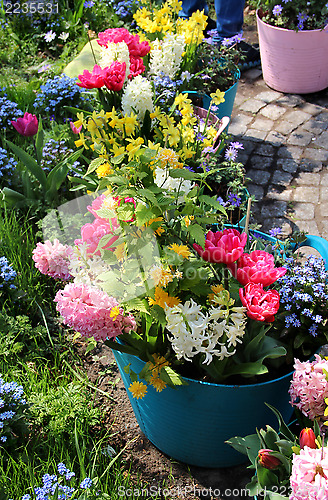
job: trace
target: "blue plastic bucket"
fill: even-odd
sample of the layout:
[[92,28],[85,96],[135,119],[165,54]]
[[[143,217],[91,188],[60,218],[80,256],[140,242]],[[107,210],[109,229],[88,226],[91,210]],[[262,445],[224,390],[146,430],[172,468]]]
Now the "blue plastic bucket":
[[282,413],[284,420],[288,422],[293,412],[288,393],[292,372],[272,381],[242,386],[216,384],[187,379],[188,385],[172,389],[168,387],[159,393],[152,386],[148,386],[146,395],[140,400],[134,399],[128,389],[131,383],[130,377],[123,368],[131,362],[131,369],[138,373],[144,367],[144,362],[132,355],[113,351],[120,372],[139,426],[147,438],[162,452],[177,460],[192,465],[210,468],[227,467],[245,463],[248,459],[224,442],[231,437],[252,434],[256,427],[261,428],[268,424],[277,427],[277,419],[264,403],[268,403],[275,407]]
[[[224,118],[222,117],[227,116],[231,119],[232,112],[235,99],[238,87],[238,84],[240,76],[240,71],[237,76],[237,80],[225,93],[225,101],[218,105],[218,109],[212,112],[217,115],[219,119]],[[202,96],[203,100],[202,105],[204,109],[209,109],[212,98],[206,94]],[[186,91],[182,93],[195,94],[200,95],[198,91]]]
[[[218,109],[212,113],[216,114],[220,119],[226,116],[231,117],[234,103],[238,87],[239,77],[240,79],[240,73],[237,80],[233,86],[228,89],[225,93],[225,101],[218,105]],[[211,100],[211,98],[206,94],[203,98],[203,107],[208,110]]]

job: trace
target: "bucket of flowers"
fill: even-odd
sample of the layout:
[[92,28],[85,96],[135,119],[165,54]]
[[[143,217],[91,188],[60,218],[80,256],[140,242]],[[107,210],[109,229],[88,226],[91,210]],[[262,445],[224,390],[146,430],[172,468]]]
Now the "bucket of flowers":
[[[59,239],[38,244],[33,257],[40,271],[69,281],[56,295],[55,302],[65,324],[86,338],[105,343],[112,348],[140,427],[149,439],[160,449],[174,458],[192,464],[213,467],[232,465],[243,460],[237,452],[223,442],[231,436],[241,432],[240,414],[242,410],[245,434],[266,423],[271,416],[263,401],[278,407],[287,420],[291,411],[287,395],[292,368],[286,357],[289,345],[284,327],[276,328],[276,316],[280,310],[280,295],[276,289],[277,281],[289,272],[281,263],[284,251],[274,238],[262,234],[248,235],[248,231],[231,227],[224,228],[225,210],[215,196],[203,194],[209,172],[194,172],[177,165],[173,156],[168,156],[155,143],[152,148],[140,145],[136,154],[107,158],[111,170],[101,182],[108,187],[105,193],[86,196],[85,211],[89,218],[70,245],[60,243]],[[293,353],[299,352],[299,357],[307,355],[306,347],[312,343],[313,348],[326,342],[326,328],[321,328],[314,337],[310,331],[300,344],[296,333],[291,333]],[[57,210],[51,222],[45,221],[52,227],[61,219],[57,237],[62,233],[64,219],[71,220],[70,205]],[[83,212],[83,199],[79,199],[75,209]]]

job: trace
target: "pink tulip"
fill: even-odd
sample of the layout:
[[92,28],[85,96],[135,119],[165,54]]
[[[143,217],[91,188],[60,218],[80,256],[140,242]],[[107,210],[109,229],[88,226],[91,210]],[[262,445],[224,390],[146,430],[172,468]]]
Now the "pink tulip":
[[81,126],[77,128],[71,120],[70,122],[70,126],[74,134],[78,134],[80,133],[82,129],[82,124]]
[[250,282],[255,283],[259,283],[265,286],[269,286],[286,273],[287,269],[283,267],[275,268],[274,259],[273,255],[261,250],[255,250],[249,254],[245,253],[240,257],[236,263],[229,267],[232,273],[243,286]]
[[104,83],[109,90],[116,91],[120,91],[122,88],[125,80],[126,70],[126,63],[124,62],[114,61],[110,67],[105,68],[106,72],[106,76],[104,79]]
[[209,231],[206,236],[205,249],[203,249],[199,244],[193,244],[193,247],[204,260],[210,262],[230,264],[236,261],[242,255],[247,241],[247,237],[246,233],[240,233],[235,229],[229,228],[222,231],[213,232]]
[[84,70],[82,75],[78,75],[80,82],[76,82],[78,86],[89,89],[96,88],[102,88],[105,84],[104,80],[107,74],[107,68],[103,69],[98,65],[95,65],[91,74],[88,70]]
[[243,305],[247,310],[247,316],[252,319],[269,323],[274,322],[274,316],[278,311],[280,303],[280,294],[275,290],[264,290],[262,284],[249,283],[243,288],[245,289],[239,288],[239,295]]
[[30,137],[36,135],[38,130],[38,120],[36,116],[32,114],[26,112],[23,118],[21,117],[16,120],[18,121],[11,121],[12,124],[19,134],[20,134],[26,137]]

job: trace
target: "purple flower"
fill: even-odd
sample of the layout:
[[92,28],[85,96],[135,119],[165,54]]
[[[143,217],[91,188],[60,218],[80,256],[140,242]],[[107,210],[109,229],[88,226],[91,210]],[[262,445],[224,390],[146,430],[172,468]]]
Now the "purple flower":
[[244,149],[243,144],[240,144],[242,143],[235,141],[237,142],[232,142],[230,143],[230,147],[232,147],[237,150],[238,149]]
[[275,227],[277,228],[274,228],[270,229],[269,234],[273,237],[277,237],[280,233],[281,235],[281,228]]
[[272,11],[273,15],[277,16],[281,15],[283,9],[281,5],[279,4],[277,5],[275,5]]
[[230,146],[226,151],[225,154],[225,159],[231,161],[236,161],[237,156],[238,154],[236,149]]
[[228,202],[232,205],[236,207],[239,207],[241,203],[241,198],[237,195],[233,193],[230,193],[228,197]]
[[228,204],[225,202],[224,202],[223,198],[219,196],[219,198],[218,196],[216,200],[219,204],[220,202],[220,205],[225,206]]

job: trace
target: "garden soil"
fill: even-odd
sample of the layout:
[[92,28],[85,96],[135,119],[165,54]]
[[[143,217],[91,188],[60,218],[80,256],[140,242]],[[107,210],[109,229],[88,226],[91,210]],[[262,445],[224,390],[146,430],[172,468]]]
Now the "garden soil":
[[[217,500],[240,500],[249,498],[245,487],[254,473],[248,469],[247,464],[239,466],[219,469],[210,469],[191,466],[178,462],[163,454],[143,435],[137,423],[112,353],[110,349],[105,346],[101,346],[87,355],[83,355],[86,345],[78,341],[76,347],[84,360],[85,364],[84,368],[87,372],[90,383],[97,387],[96,393],[100,403],[107,409],[106,416],[104,423],[109,431],[108,443],[118,454],[124,448],[122,457],[130,467],[130,478],[131,490],[121,491],[122,498],[145,500],[153,494],[153,498],[164,499],[179,499],[192,500],[196,499]],[[253,44],[258,43],[255,13],[247,6],[245,12],[244,38],[246,42]]]

